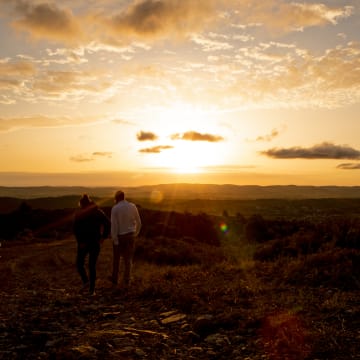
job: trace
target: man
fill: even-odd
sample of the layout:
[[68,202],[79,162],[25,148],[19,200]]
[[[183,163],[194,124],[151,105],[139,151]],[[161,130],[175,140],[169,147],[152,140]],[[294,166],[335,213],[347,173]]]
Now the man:
[[135,247],[135,239],[139,234],[141,227],[141,221],[138,210],[135,204],[128,202],[125,198],[124,192],[120,190],[115,193],[115,204],[112,208],[111,213],[111,235],[113,243],[113,270],[110,279],[115,286],[118,282],[120,258],[122,258],[124,265],[123,284],[126,288],[130,282],[132,263]]
[[[80,209],[76,211],[74,218],[73,229],[78,245],[76,263],[77,269],[83,283],[83,290],[89,285],[89,295],[95,295],[96,269],[97,260],[100,252],[100,243],[110,235],[110,220],[101,209],[99,209],[95,203],[91,201],[88,195],[84,193],[79,202]],[[89,276],[84,266],[86,255],[89,255],[89,259],[88,263],[89,269]]]

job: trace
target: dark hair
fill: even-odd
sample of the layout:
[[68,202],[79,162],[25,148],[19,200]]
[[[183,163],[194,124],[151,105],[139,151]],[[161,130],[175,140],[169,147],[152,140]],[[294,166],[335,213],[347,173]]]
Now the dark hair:
[[125,195],[123,191],[120,190],[116,192],[115,195],[115,200],[118,201],[116,202],[121,201],[125,199]]
[[86,194],[83,194],[79,201],[79,205],[82,207],[85,207],[91,204],[93,202],[89,199],[91,198]]

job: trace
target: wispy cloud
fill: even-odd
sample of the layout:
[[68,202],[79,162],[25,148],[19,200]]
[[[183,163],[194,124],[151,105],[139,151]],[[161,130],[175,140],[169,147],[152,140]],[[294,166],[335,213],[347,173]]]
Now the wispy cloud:
[[[96,6],[91,6],[85,1],[56,1],[0,0],[0,9],[2,20],[11,22],[15,29],[26,33],[28,37],[38,40],[44,39],[48,47],[38,59],[29,60],[0,59],[0,103],[11,104],[22,101],[34,103],[67,101],[77,103],[81,101],[104,102],[114,98],[126,85],[129,96],[140,89],[144,97],[153,98],[155,90],[159,95],[180,96],[191,101],[201,96],[201,101],[223,107],[321,107],[333,108],[358,102],[360,98],[359,43],[351,42],[314,53],[308,49],[276,40],[280,34],[316,26],[335,25],[342,20],[352,16],[354,9],[348,6],[335,6],[275,0],[253,1],[250,8],[247,1],[231,0],[192,1],[188,0],[146,0],[119,2],[109,0],[96,2]],[[155,39],[173,40],[180,37],[184,44],[192,47],[195,57],[184,61],[182,56],[170,65],[171,55],[163,53],[163,62],[152,61],[150,67],[146,62],[147,56],[142,57],[141,64],[136,62],[142,51],[151,54]],[[115,69],[111,65],[101,70],[102,62],[93,62],[94,53],[106,51],[120,54],[116,61],[135,60],[129,65]],[[265,29],[267,40],[257,42],[260,28]],[[111,57],[101,59],[107,64],[115,60]],[[53,44],[64,43],[65,47],[52,48]],[[238,44],[245,39],[252,39],[248,46],[244,43]],[[191,76],[191,89],[185,76]]]
[[26,128],[48,128],[70,126],[74,126],[91,123],[95,123],[100,122],[98,118],[85,117],[87,118],[79,117],[54,117],[39,115],[35,116],[20,117],[6,118],[0,118],[0,132],[8,132]]
[[359,170],[360,168],[360,163],[342,163],[337,166],[338,169],[349,170]]
[[113,153],[112,152],[100,151],[96,151],[98,152],[93,152],[92,155],[96,157],[101,157],[112,158]]
[[273,139],[279,135],[279,131],[277,129],[273,129],[270,134],[262,135],[257,137],[256,140],[257,141],[261,142],[264,141],[269,142],[273,140]]
[[158,137],[155,133],[151,132],[141,131],[136,135],[138,141],[153,141],[157,139]]
[[281,159],[292,159],[296,158],[309,159],[360,159],[360,151],[345,145],[336,145],[328,142],[324,142],[308,148],[299,147],[283,148],[275,148],[260,152],[263,155],[274,158]]
[[163,151],[164,150],[172,149],[173,147],[174,146],[166,145],[158,145],[160,146],[155,146],[153,147],[140,149],[139,152],[144,153],[159,153]]
[[134,125],[136,124],[132,122],[124,119],[115,119],[111,120],[112,123],[118,125]]
[[32,63],[28,61],[21,60],[23,61],[10,61],[10,59],[0,59],[0,76],[2,77],[21,76],[25,76],[34,75],[36,72],[36,68],[33,63]]
[[271,31],[281,33],[295,31],[302,31],[305,27],[320,26],[328,24],[336,24],[342,18],[348,17],[353,13],[353,8],[349,6],[337,7],[333,7],[318,3],[313,4],[294,2],[287,2],[283,0],[267,0],[259,2],[252,2],[251,11],[246,10],[245,4],[241,6],[244,12],[241,16],[249,22],[260,24]]
[[181,133],[183,134],[178,133],[171,135],[171,139],[174,140],[178,140],[197,141],[218,142],[225,140],[222,136],[204,133],[205,134],[194,131],[187,131],[189,132]]
[[91,162],[95,160],[94,157],[90,156],[82,155],[77,155],[70,157],[70,159],[73,162],[83,163],[86,162]]
[[232,45],[228,42],[210,39],[205,37],[201,35],[193,35],[192,37],[192,41],[196,44],[200,45],[205,52],[212,51],[220,51],[229,50],[233,49],[233,45]]
[[112,152],[102,151],[97,151],[88,155],[84,154],[75,155],[69,158],[73,162],[85,163],[83,162],[90,162],[94,161],[98,158],[104,158],[102,157],[108,158],[112,158],[113,153]]

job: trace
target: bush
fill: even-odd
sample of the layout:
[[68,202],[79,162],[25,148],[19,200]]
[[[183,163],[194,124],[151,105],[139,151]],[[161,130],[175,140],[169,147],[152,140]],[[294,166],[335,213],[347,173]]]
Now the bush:
[[352,249],[333,249],[326,252],[310,255],[295,262],[290,263],[288,267],[284,272],[286,282],[290,284],[302,284],[312,286],[321,286],[337,288],[348,290],[360,288],[360,252]]
[[245,230],[246,237],[249,242],[258,242],[260,243],[269,240],[269,234],[266,222],[262,216],[256,214],[251,216],[248,220]]
[[159,236],[154,238],[144,238],[140,237],[137,242],[135,257],[137,259],[160,265],[179,265],[202,264],[209,264],[223,261],[225,257],[222,252],[221,248],[200,243],[192,238],[187,237],[180,239],[171,239],[163,236]]

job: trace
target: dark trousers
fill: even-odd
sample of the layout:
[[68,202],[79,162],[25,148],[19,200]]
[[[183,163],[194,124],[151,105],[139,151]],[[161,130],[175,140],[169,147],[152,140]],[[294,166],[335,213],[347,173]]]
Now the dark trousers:
[[130,281],[132,266],[132,262],[134,253],[135,245],[135,237],[133,233],[123,235],[118,236],[119,241],[119,245],[113,245],[113,268],[112,279],[113,283],[118,284],[119,269],[121,264],[121,258],[123,261],[124,272],[123,275],[123,283],[125,286],[129,285]]
[[[100,244],[94,244],[90,245],[84,244],[78,244],[76,263],[77,269],[82,281],[84,285],[89,282],[89,291],[93,293],[95,289],[96,275],[96,267],[97,261],[100,251]],[[89,255],[88,266],[89,272],[89,276],[85,268],[85,260],[87,255]]]

